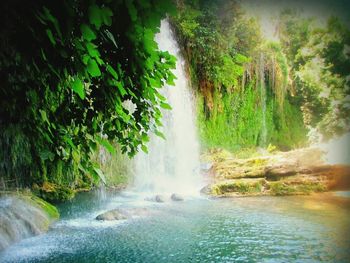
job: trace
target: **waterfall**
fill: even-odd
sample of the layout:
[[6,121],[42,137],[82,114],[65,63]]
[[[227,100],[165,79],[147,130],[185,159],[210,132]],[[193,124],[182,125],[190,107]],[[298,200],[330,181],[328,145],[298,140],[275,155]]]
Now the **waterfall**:
[[195,117],[195,111],[193,103],[193,95],[190,90],[189,83],[185,71],[185,60],[181,55],[180,49],[168,21],[164,19],[161,23],[160,32],[155,36],[160,50],[168,51],[177,58],[176,68],[173,72],[176,77],[175,86],[171,86],[165,85],[162,90],[162,94],[166,97],[169,103],[172,107],[172,110],[164,110],[162,122],[163,124],[162,131],[166,138],[166,140],[152,134],[148,146],[149,154],[141,152],[135,157],[135,174],[134,185],[137,190],[142,192],[194,194],[199,192],[200,187],[199,170],[200,165],[199,160],[199,145],[196,132]]
[[259,65],[259,81],[260,97],[261,101],[262,119],[262,125],[259,146],[265,148],[267,143],[267,135],[266,116],[266,89],[265,82],[264,63],[264,57],[263,53],[260,54]]

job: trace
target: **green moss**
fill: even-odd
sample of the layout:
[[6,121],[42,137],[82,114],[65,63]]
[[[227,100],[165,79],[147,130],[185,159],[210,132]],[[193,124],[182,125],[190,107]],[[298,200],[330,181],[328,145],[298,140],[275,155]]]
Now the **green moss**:
[[0,193],[0,197],[3,196],[15,196],[19,198],[36,206],[42,210],[48,215],[50,220],[57,220],[59,217],[59,213],[56,207],[35,195],[30,191],[28,190],[20,190],[15,192],[13,191],[1,191]]
[[298,195],[309,194],[313,192],[322,192],[327,190],[326,187],[322,184],[318,182],[300,182],[296,184],[291,184],[287,182],[270,182],[269,185],[270,194],[273,195],[281,196],[288,195]]
[[57,220],[59,217],[59,213],[56,207],[47,202],[40,198],[34,195],[31,195],[30,198],[36,204],[47,213],[52,220]]
[[33,189],[34,193],[39,196],[45,200],[52,202],[59,202],[72,199],[75,195],[75,191],[70,188],[65,186],[59,185],[53,183],[45,182],[41,187],[37,186],[34,186]]
[[213,185],[211,189],[211,193],[214,195],[222,195],[228,193],[234,193],[234,192],[242,194],[246,194],[259,193],[261,192],[263,188],[264,180],[255,181],[241,180],[233,180],[235,181],[223,182],[225,183],[220,183]]

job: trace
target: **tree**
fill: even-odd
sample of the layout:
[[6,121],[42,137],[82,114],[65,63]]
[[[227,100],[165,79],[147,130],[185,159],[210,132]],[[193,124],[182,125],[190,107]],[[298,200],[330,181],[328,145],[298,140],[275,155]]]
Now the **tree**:
[[[18,177],[21,185],[40,184],[49,181],[75,188],[81,184],[94,182],[103,177],[97,164],[92,162],[90,157],[99,144],[113,154],[115,152],[112,142],[118,142],[123,152],[132,156],[140,149],[147,150],[146,145],[150,131],[160,134],[157,128],[161,123],[161,107],[169,108],[164,97],[160,95],[159,90],[165,82],[172,83],[174,76],[170,70],[175,67],[175,58],[166,52],[159,51],[153,36],[159,31],[160,21],[167,13],[174,10],[171,1],[134,0],[116,1],[102,0],[82,1],[78,0],[50,1],[39,0],[33,1],[5,0],[0,5],[5,23],[0,30],[0,78],[1,82],[0,99],[1,160],[1,175],[9,178]],[[8,148],[14,149],[19,145],[26,145],[24,154],[29,157],[23,160],[17,156],[22,152],[6,152]]]

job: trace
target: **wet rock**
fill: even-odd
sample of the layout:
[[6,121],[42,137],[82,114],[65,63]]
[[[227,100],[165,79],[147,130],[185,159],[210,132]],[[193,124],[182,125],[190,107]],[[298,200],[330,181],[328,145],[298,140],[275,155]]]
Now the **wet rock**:
[[155,202],[162,203],[166,201],[164,196],[160,195],[156,195],[155,198]]
[[97,220],[109,221],[118,220],[122,220],[127,219],[127,216],[123,212],[118,209],[115,209],[108,211],[97,216],[96,219]]
[[274,167],[270,167],[266,168],[266,173],[265,175],[268,180],[270,180],[274,181],[279,180],[288,176],[291,176],[297,174],[300,168],[294,165],[282,165],[280,166]]
[[101,214],[96,217],[96,220],[107,221],[122,220],[129,219],[135,217],[141,216],[145,216],[149,215],[149,213],[148,209],[144,208],[117,208],[119,209],[114,209]]
[[206,195],[210,195],[211,193],[211,184],[209,184],[207,185],[200,190],[200,193]]
[[200,167],[201,171],[206,172],[207,172],[213,167],[213,163],[209,162],[207,163],[201,163]]
[[147,201],[156,202],[160,203],[164,203],[166,200],[166,198],[162,195],[156,195],[152,197],[148,197],[144,199]]
[[176,201],[184,201],[184,199],[181,195],[174,193],[171,195],[171,200]]
[[6,248],[13,243],[29,237],[41,234],[47,231],[51,223],[59,217],[57,209],[39,198],[29,193],[25,194],[19,193],[11,193],[1,194],[0,192],[0,251]]

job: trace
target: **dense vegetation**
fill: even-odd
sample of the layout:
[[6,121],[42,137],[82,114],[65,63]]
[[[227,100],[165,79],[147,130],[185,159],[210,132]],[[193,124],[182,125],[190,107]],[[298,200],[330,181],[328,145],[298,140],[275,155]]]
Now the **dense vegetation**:
[[111,1],[107,0],[77,1],[70,0],[60,1],[1,1],[0,7],[4,23],[0,30],[1,39],[0,46],[0,170],[3,185],[20,187],[33,186],[41,195],[52,200],[72,197],[71,189],[92,187],[100,179],[104,180],[104,176],[97,162],[92,157],[101,146],[112,154],[116,151],[111,142],[117,143],[123,153],[127,153],[132,156],[141,149],[147,152],[148,131],[164,136],[156,129],[160,125],[161,115],[160,108],[170,109],[164,97],[160,95],[159,90],[165,82],[172,84],[174,77],[170,70],[175,66],[175,58],[168,53],[159,51],[153,37],[159,29],[160,21],[167,13],[174,10],[171,1],[140,0]]
[[309,131],[315,131],[327,138],[349,131],[350,87],[348,74],[350,70],[350,32],[337,18],[330,19],[327,27],[319,27],[310,19],[302,18],[297,12],[286,10],[280,14],[278,28],[278,41],[271,41],[264,38],[257,20],[246,15],[237,1],[223,0],[177,0],[95,0],[33,1],[5,0],[0,3],[4,22],[0,30],[0,187],[31,187],[39,194],[48,200],[60,200],[72,197],[75,189],[89,189],[100,181],[111,184],[126,184],[128,167],[125,155],[133,156],[140,150],[147,152],[147,144],[150,131],[164,138],[158,128],[161,124],[161,109],[172,109],[158,90],[166,83],[173,84],[175,77],[171,71],[175,66],[175,58],[167,52],[159,51],[154,38],[159,29],[160,21],[169,13],[189,66],[189,74],[196,90],[199,131],[203,145],[207,148],[221,147],[237,152],[258,147],[285,150],[306,145]]
[[350,106],[350,81],[349,77],[350,67],[350,31],[338,18],[334,17],[330,18],[326,27],[322,28],[316,26],[314,22],[310,19],[304,19],[294,11],[287,10],[280,15],[280,35],[281,43],[288,58],[290,70],[291,83],[294,93],[303,100],[302,111],[305,125],[312,129],[313,128],[319,131],[325,139],[329,139],[335,135],[339,135],[345,132],[349,132],[350,122],[350,117],[348,113]]
[[303,18],[293,11],[287,10],[280,15],[278,26],[278,41],[272,42],[262,36],[257,19],[248,17],[242,10],[241,6],[234,1],[180,1],[178,14],[174,21],[185,55],[190,63],[190,74],[198,89],[199,96],[198,108],[200,133],[203,144],[208,147],[223,147],[236,152],[246,148],[265,147],[272,145],[285,150],[306,145],[309,130],[316,130],[320,133],[330,137],[337,133],[343,133],[349,129],[349,118],[346,113],[349,102],[349,86],[345,87],[349,64],[349,31],[336,19],[331,20],[326,29],[316,27],[310,19]]

